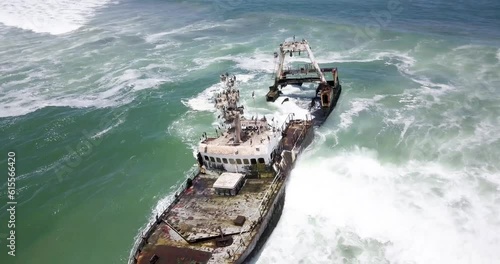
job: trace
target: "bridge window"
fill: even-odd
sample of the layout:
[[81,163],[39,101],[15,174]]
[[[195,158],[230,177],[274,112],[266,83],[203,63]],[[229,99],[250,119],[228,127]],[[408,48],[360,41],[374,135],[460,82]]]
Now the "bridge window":
[[265,162],[264,158],[260,158],[259,157],[258,162],[264,164],[262,163],[266,163]]
[[229,163],[231,164],[235,164],[235,160],[233,159],[229,159]]
[[221,163],[221,159],[217,157],[216,160],[218,163]]
[[256,159],[251,159],[251,164],[253,165],[257,164],[257,163]]
[[212,162],[216,162],[215,161],[214,157],[210,157],[210,161]]
[[247,165],[249,164],[249,160],[247,159],[243,159],[243,163]]
[[242,164],[242,163],[241,159],[236,159],[237,164]]
[[222,160],[224,164],[228,164],[228,160],[225,158],[222,159]]
[[208,156],[204,156],[205,160],[208,161],[209,161],[209,157]]

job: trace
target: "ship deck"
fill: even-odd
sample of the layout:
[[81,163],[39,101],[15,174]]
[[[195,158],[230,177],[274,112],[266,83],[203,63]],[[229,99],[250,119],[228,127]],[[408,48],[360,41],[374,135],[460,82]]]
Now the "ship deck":
[[312,124],[312,122],[311,121],[303,120],[294,120],[290,122],[290,123],[284,134],[285,134],[283,138],[283,150],[287,150],[289,151],[293,150],[296,145],[300,145],[306,134]]
[[[177,199],[165,215],[160,219],[158,225],[149,237],[142,250],[142,254],[137,263],[143,264],[150,263],[151,258],[155,255],[159,257],[156,263],[177,264],[179,260],[185,259],[187,264],[194,260],[198,263],[206,263],[213,257],[212,252],[217,247],[214,240],[222,237],[221,231],[224,237],[250,231],[252,225],[257,224],[260,216],[258,209],[261,202],[272,183],[273,177],[264,176],[275,176],[270,174],[262,174],[262,178],[246,179],[245,183],[237,195],[233,196],[222,196],[215,193],[212,187],[218,175],[200,174],[194,178],[192,186],[183,192]],[[245,216],[245,221],[242,226],[235,225],[235,221],[238,216]],[[235,247],[241,243],[249,243],[249,241],[234,241]],[[274,197],[266,197],[272,200]]]
[[258,232],[268,224],[262,226],[265,215],[269,219],[272,206],[276,201],[277,193],[283,193],[284,180],[293,166],[294,158],[291,150],[297,151],[297,147],[301,148],[308,144],[312,128],[312,120],[291,120],[284,131],[281,144],[283,155],[279,167],[285,177],[274,181],[275,172],[265,172],[264,168],[259,168],[258,176],[250,173],[254,177],[247,176],[243,185],[237,195],[233,196],[217,194],[213,186],[219,176],[218,173],[199,174],[193,178],[190,187],[183,190],[169,207],[156,221],[142,239],[135,254],[133,263],[144,264],[186,264],[197,263],[202,264],[235,263],[240,257],[245,260],[247,249],[252,250],[259,238]]
[[[193,186],[187,190],[177,203],[170,211],[166,217],[166,222],[180,235],[188,242],[196,242],[202,240],[221,236],[221,232],[225,235],[248,231],[252,223],[258,219],[259,215],[257,209],[268,188],[273,178],[247,179],[243,187],[237,195],[233,196],[227,196],[215,194],[212,187],[218,176],[206,175],[201,175],[193,181]],[[244,216],[246,220],[243,226],[238,226],[233,223],[238,216]]]

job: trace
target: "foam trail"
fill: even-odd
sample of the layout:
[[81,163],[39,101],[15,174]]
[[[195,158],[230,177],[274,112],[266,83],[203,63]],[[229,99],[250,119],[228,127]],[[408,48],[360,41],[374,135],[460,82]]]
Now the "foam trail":
[[182,102],[185,106],[197,111],[212,111],[212,112],[216,111],[214,104],[213,98],[215,93],[220,92],[224,89],[224,84],[222,83],[217,83],[213,85],[206,89],[195,97],[187,100],[182,100]]
[[[115,67],[108,65],[98,68],[98,72],[86,75],[78,80],[73,76],[68,80],[63,72],[61,73],[50,64],[37,71],[31,71],[20,73],[22,79],[4,82],[0,89],[0,117],[17,116],[24,115],[48,106],[83,108],[91,107],[102,108],[126,104],[133,100],[138,91],[151,88],[156,88],[163,83],[173,80],[167,76],[147,67],[136,69],[128,69],[128,65],[115,65]],[[54,85],[48,87],[45,83],[53,83]],[[13,69],[17,70],[19,66],[15,65]],[[27,82],[31,85],[21,85]]]
[[76,30],[88,22],[98,9],[106,5],[110,1],[104,0],[84,0],[80,1],[62,0],[49,0],[45,1],[39,0],[18,0],[14,1],[4,1],[0,2],[0,23],[5,25],[32,31],[38,33],[48,33],[53,35],[64,34]]
[[[200,111],[206,111],[215,112],[214,103],[213,98],[215,93],[221,92],[225,89],[225,85],[222,83],[216,83],[203,91],[195,97],[191,98],[187,100],[182,100],[182,103],[193,110]],[[246,83],[256,76],[253,74],[236,74],[237,80],[235,86],[236,89],[239,89],[242,83]]]
[[233,59],[237,64],[238,68],[254,72],[265,72],[269,73],[273,72],[275,63],[273,58],[267,54],[259,52],[255,52],[257,53],[249,57],[245,56],[237,57]]
[[359,115],[361,112],[366,110],[377,105],[378,101],[384,98],[384,96],[380,95],[378,95],[374,97],[370,99],[371,98],[359,98],[355,99],[350,102],[351,106],[351,108],[344,112],[340,114],[340,117],[341,121],[339,125],[340,129],[346,129],[350,127],[351,126],[353,122],[353,118]]
[[124,123],[125,120],[124,119],[120,119],[117,123],[109,127],[108,127],[92,136],[91,138],[93,139],[102,137],[104,135],[114,128],[115,128]]
[[274,106],[276,106],[278,110],[278,111],[273,114],[277,115],[279,119],[280,120],[284,121],[289,114],[292,113],[296,116],[293,117],[296,119],[306,119],[306,116],[309,116],[310,114],[308,110],[300,106],[299,105],[300,101],[296,99],[292,98],[288,98],[288,102],[287,100],[285,103],[284,101],[287,97],[283,96],[278,98],[275,102]]
[[203,31],[204,30],[215,28],[223,26],[223,24],[216,23],[212,23],[205,21],[191,25],[186,26],[168,31],[152,34],[145,37],[145,40],[150,43],[153,43],[161,39],[165,36],[177,34],[185,34],[189,32]]

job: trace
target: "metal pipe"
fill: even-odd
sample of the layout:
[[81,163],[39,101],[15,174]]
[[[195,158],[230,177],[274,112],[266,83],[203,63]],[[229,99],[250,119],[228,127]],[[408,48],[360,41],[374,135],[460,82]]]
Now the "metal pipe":
[[235,120],[235,138],[234,140],[235,144],[239,144],[241,140],[241,125],[240,114],[238,113],[236,113]]

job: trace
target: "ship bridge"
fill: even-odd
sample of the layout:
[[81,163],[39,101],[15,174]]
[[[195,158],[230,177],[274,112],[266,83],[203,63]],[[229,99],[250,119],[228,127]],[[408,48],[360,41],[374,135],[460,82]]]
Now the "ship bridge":
[[249,166],[261,164],[265,166],[272,164],[273,153],[281,138],[281,130],[270,125],[265,118],[250,120],[242,119],[237,115],[233,127],[222,133],[216,138],[205,138],[199,145],[198,149],[204,164],[208,168],[221,168],[229,172],[245,172]]

